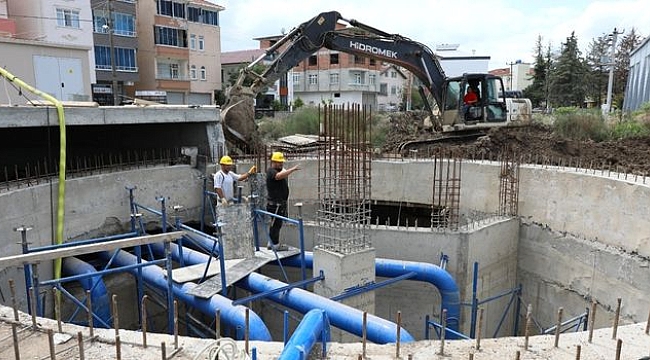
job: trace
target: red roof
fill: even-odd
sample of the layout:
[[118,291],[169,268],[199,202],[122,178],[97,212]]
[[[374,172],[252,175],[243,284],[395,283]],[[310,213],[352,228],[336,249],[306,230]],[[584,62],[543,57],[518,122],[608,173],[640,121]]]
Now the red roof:
[[225,52],[221,52],[221,64],[232,64],[249,63],[253,61],[265,53],[265,49],[248,49],[250,50],[245,50]]

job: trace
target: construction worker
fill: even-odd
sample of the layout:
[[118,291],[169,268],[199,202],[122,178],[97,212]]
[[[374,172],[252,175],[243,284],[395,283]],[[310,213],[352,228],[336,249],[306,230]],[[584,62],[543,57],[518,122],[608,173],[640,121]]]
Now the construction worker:
[[[274,214],[284,217],[288,217],[287,202],[289,195],[288,177],[296,171],[300,170],[300,166],[296,165],[287,169],[283,168],[285,161],[283,153],[279,152],[273,152],[271,156],[271,166],[267,171],[267,177],[266,181],[267,191],[267,211]],[[282,225],[282,220],[272,216],[269,234],[271,241],[268,245],[269,249],[273,248],[278,251],[288,250],[285,244],[280,244],[280,232]]]
[[244,181],[252,174],[256,172],[256,166],[254,165],[245,173],[240,175],[233,172],[231,170],[234,164],[232,158],[229,156],[222,156],[219,162],[221,168],[218,172],[214,174],[214,189],[218,196],[219,201],[221,205],[226,206],[234,200],[234,185],[236,181]]

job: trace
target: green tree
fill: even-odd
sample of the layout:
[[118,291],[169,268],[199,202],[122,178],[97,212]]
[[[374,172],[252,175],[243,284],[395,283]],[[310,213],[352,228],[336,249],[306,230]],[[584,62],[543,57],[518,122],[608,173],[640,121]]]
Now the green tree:
[[548,68],[548,62],[545,56],[542,41],[542,36],[540,35],[537,39],[534,51],[535,51],[535,61],[533,69],[533,74],[531,78],[533,80],[532,84],[525,88],[523,92],[524,97],[529,98],[535,108],[539,106],[546,100],[546,84]]
[[613,99],[616,99],[615,103],[617,103],[619,108],[621,107],[623,99],[629,71],[630,54],[635,48],[639,46],[643,38],[637,33],[635,28],[632,28],[628,34],[623,36],[617,46],[615,57],[614,82],[613,91]]
[[[248,64],[242,64],[238,69],[238,71],[231,73],[228,79],[228,85],[233,86],[237,81],[240,75],[244,68],[248,67]],[[267,67],[263,65],[258,63],[252,67],[251,71],[257,74],[263,74]],[[250,86],[255,78],[249,76],[243,81],[243,86]],[[262,91],[262,93],[264,92],[266,91]]]
[[606,65],[610,54],[610,47],[607,35],[603,35],[603,36],[593,39],[589,45],[588,52],[585,59],[588,70],[586,81],[587,96],[589,96],[595,103],[597,107],[600,107],[603,102],[607,87],[607,69]]
[[559,106],[581,106],[585,99],[585,84],[584,80],[587,73],[587,67],[581,57],[581,53],[578,47],[577,39],[573,31],[570,37],[568,37],[566,43],[562,44],[561,52],[551,71],[549,97],[553,104]]

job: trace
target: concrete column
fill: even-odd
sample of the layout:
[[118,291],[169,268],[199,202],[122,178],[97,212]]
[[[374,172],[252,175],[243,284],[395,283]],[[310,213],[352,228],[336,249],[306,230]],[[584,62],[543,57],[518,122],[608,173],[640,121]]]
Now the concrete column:
[[[314,274],[318,274],[322,269],[326,280],[315,283],[314,292],[319,295],[328,298],[344,293],[346,289],[367,284],[375,281],[375,249],[373,248],[350,254],[342,254],[325,250],[318,247],[314,249]],[[375,291],[364,293],[342,300],[341,303],[351,306],[362,311],[366,311],[370,314],[374,314],[375,308]],[[337,329],[331,329],[331,340],[335,342],[354,342],[359,341],[359,337]]]
[[227,207],[218,206],[217,209],[222,228],[224,253],[224,260],[233,259],[250,258],[254,256],[253,237],[253,231],[251,225],[251,213],[250,206],[246,203],[240,204],[233,204]]

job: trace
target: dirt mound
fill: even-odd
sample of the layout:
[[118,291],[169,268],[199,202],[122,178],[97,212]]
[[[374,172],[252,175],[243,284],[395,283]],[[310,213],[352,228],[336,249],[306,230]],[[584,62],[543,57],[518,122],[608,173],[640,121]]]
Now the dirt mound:
[[[471,140],[447,141],[430,144],[423,144],[409,148],[417,151],[418,156],[426,156],[441,152],[460,158],[496,160],[501,154],[508,153],[526,163],[541,163],[555,165],[568,165],[642,175],[650,175],[650,137],[631,138],[614,141],[597,142],[591,141],[581,141],[565,138],[553,132],[552,128],[541,124],[532,124],[527,126],[509,127],[497,127],[489,130],[486,135]],[[442,136],[432,132],[422,124],[423,115],[419,113],[393,114],[390,120],[391,127],[386,138],[390,139],[384,147],[384,151],[395,153],[399,151],[399,145],[408,141],[430,139]]]

